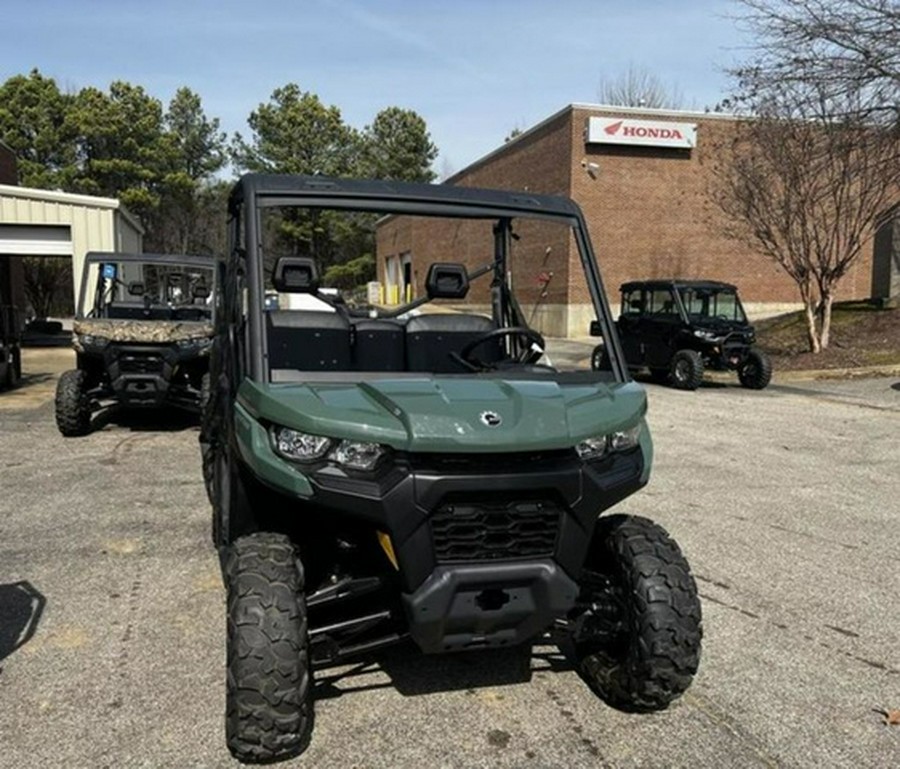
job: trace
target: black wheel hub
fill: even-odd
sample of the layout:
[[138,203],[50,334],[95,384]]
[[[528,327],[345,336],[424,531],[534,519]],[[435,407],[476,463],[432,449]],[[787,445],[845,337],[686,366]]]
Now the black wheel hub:
[[573,640],[580,653],[591,654],[601,652],[607,656],[614,658],[622,656],[629,642],[627,597],[624,589],[608,575],[586,570],[580,579],[581,593],[572,614],[573,626]]

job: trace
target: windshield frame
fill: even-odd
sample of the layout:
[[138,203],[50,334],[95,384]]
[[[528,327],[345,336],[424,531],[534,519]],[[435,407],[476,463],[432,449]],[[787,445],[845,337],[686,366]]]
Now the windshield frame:
[[271,383],[264,318],[266,293],[262,244],[262,214],[265,209],[293,207],[308,209],[352,210],[387,215],[415,215],[500,221],[515,218],[553,221],[568,227],[572,233],[600,333],[609,348],[613,378],[620,382],[629,380],[596,259],[590,241],[584,216],[576,204],[567,198],[437,185],[331,179],[323,177],[279,176],[247,174],[234,186],[229,201],[229,242],[230,274],[245,278],[243,315],[246,319],[245,374],[259,383]]
[[716,309],[718,309],[718,295],[727,294],[733,297],[736,317],[725,318],[726,322],[744,325],[748,323],[747,316],[742,304],[736,287],[728,285],[691,285],[681,284],[674,287],[685,318],[692,323],[697,322],[701,323],[713,321],[722,320],[719,313],[705,314],[691,313],[687,299],[683,292],[691,292],[702,291],[710,294],[710,301],[707,305],[707,311],[712,305],[714,296]]
[[216,292],[216,258],[212,256],[163,254],[146,253],[142,254],[110,252],[87,252],[84,260],[75,319],[84,320],[90,318],[89,313],[93,313],[97,286],[94,274],[94,268],[104,263],[120,263],[179,266],[208,270],[211,274],[210,290],[213,297]]

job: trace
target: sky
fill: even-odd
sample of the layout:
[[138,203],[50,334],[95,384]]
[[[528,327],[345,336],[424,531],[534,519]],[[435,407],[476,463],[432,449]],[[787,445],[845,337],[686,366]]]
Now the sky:
[[729,82],[724,69],[742,59],[746,45],[732,17],[736,10],[731,0],[558,0],[552,2],[529,0],[347,0],[215,0],[4,0],[0,28],[0,81],[36,68],[70,92],[90,85],[105,89],[117,78],[142,86],[165,104],[182,85],[200,94],[207,115],[218,118],[229,136],[238,131],[248,138],[247,116],[278,87],[293,82],[339,108],[346,123],[363,129],[383,107],[398,106],[417,111],[425,120],[440,154],[434,169],[442,177],[455,173],[498,147],[513,129],[525,130],[574,102],[596,103],[602,81],[616,79],[631,66],[652,74],[683,97],[686,109],[704,110],[727,95]]

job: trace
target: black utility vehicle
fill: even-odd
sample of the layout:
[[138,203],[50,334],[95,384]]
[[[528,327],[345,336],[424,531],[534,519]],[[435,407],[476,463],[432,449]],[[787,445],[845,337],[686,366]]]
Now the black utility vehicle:
[[[227,742],[241,761],[269,761],[303,751],[313,726],[313,671],[398,642],[412,642],[426,654],[508,647],[546,638],[569,650],[583,677],[607,702],[627,710],[663,709],[687,688],[698,666],[702,620],[696,586],[678,546],[662,528],[643,517],[600,514],[647,483],[652,455],[644,388],[629,380],[581,213],[569,199],[445,186],[306,177],[249,175],[240,180],[230,196],[230,248],[220,281],[211,369],[213,386],[200,437],[213,507],[213,538],[219,550],[227,592]],[[553,343],[528,324],[545,305],[546,291],[533,272],[551,250],[582,270],[595,313],[591,325],[608,340],[611,364],[607,372],[554,354]],[[317,288],[323,268],[374,256],[399,306],[366,305]]]
[[64,436],[79,436],[90,432],[92,415],[99,409],[114,405],[130,408],[171,406],[198,412],[208,381],[208,363],[212,337],[212,299],[215,263],[213,257],[91,252],[86,256],[74,329],[74,345],[77,355],[77,368],[62,373],[56,391],[56,422]]
[[21,362],[21,318],[17,308],[9,305],[0,305],[0,388],[7,387],[13,387],[18,382],[22,375]]
[[[772,371],[770,359],[754,346],[755,334],[744,313],[735,286],[721,282],[692,280],[652,280],[626,283],[621,286],[621,309],[617,324],[621,343],[629,369],[633,371],[648,369],[654,380],[671,383],[677,389],[692,390],[699,388],[705,368],[736,371],[741,385],[753,389],[763,389],[769,384]],[[607,366],[601,347],[595,352],[596,366]]]

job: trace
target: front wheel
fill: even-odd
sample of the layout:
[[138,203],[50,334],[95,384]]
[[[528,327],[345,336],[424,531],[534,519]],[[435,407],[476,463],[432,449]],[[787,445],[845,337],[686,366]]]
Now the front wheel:
[[91,400],[88,394],[87,376],[84,371],[76,369],[64,372],[58,381],[55,399],[55,417],[58,428],[62,435],[68,437],[85,436],[90,431],[91,415]]
[[305,597],[303,593],[303,572],[294,547],[286,536],[270,533],[257,533],[237,539],[229,548],[225,566],[227,592],[227,639],[226,739],[230,751],[239,761],[255,763],[276,761],[298,755],[307,747],[312,733],[314,712]]
[[689,390],[696,390],[702,382],[704,367],[702,356],[697,351],[685,349],[677,351],[672,358],[670,370],[672,384],[676,389]]
[[696,586],[687,562],[676,543],[662,527],[645,518],[614,514],[598,521],[583,575],[579,582],[581,589],[578,606],[572,619],[574,648],[582,677],[611,706],[627,711],[645,712],[663,709],[688,689],[699,664],[702,633],[701,608]]
[[739,380],[742,386],[749,389],[763,389],[770,383],[772,374],[772,365],[768,355],[756,349],[751,349],[745,361],[738,371]]

